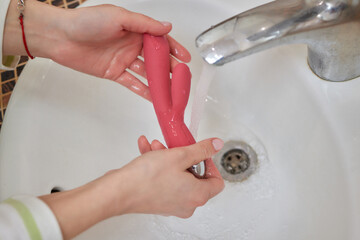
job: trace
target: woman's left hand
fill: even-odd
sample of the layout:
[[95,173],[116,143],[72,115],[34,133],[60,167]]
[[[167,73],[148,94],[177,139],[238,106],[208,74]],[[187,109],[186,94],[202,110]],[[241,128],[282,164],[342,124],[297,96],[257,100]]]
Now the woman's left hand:
[[[142,55],[142,49],[143,33],[148,33],[154,35],[165,35],[170,32],[172,27],[170,23],[162,23],[144,15],[132,12],[122,8],[110,5],[99,6],[79,9],[71,13],[71,22],[70,27],[66,29],[66,38],[56,48],[51,58],[62,65],[66,65],[74,69],[100,77],[112,80],[121,84],[137,94],[149,100],[150,98],[148,87],[133,75],[125,70],[129,69],[142,76],[146,77],[144,66],[144,62],[137,57]],[[168,36],[171,48],[172,55],[181,60],[186,62],[190,61],[190,56],[189,52],[172,38]],[[176,65],[177,61],[173,58],[173,65]]]
[[[167,35],[170,44],[173,67],[179,62],[175,58],[184,62],[189,62],[191,58],[190,53],[181,45],[167,34],[171,31],[172,25],[166,22],[160,22],[141,14],[129,11],[123,8],[111,5],[103,5],[73,9],[63,9],[51,6],[32,0],[27,0],[24,18],[25,33],[31,55],[49,58],[60,64],[91,75],[112,80],[121,84],[137,94],[151,101],[148,87],[136,77],[125,69],[129,69],[142,76],[146,77],[143,61],[138,57],[142,55],[142,43],[143,33],[148,33],[154,35]],[[4,38],[4,53],[11,55],[26,55],[21,36],[21,29],[18,22],[18,14],[16,10],[16,2],[12,0],[6,22]]]

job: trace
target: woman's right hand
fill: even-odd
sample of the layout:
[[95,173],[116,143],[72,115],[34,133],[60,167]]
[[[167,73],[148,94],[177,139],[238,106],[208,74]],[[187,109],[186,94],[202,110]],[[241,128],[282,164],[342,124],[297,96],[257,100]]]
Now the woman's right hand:
[[224,180],[217,174],[212,175],[205,179],[198,179],[191,173],[187,169],[205,159],[209,159],[223,147],[223,141],[217,138],[208,139],[186,147],[166,149],[157,139],[150,144],[145,137],[141,136],[138,141],[140,152],[143,154],[122,168],[110,174],[119,175],[128,186],[128,196],[126,213],[146,213],[177,216],[183,218],[187,218],[191,216],[197,207],[204,205],[209,199],[221,192],[224,187]]
[[132,213],[144,213],[177,216],[183,218],[188,218],[193,214],[196,208],[203,205],[211,198],[221,192],[224,187],[224,182],[220,175],[215,171],[205,179],[199,179],[186,170],[191,166],[211,157],[222,148],[223,142],[216,138],[208,139],[186,147],[167,149],[156,140],[150,144],[145,137],[140,137],[138,142],[142,155],[132,161],[120,169],[112,170],[101,177],[80,187],[66,191],[39,197],[51,208],[59,223],[64,239],[70,239],[101,221],[114,216]]

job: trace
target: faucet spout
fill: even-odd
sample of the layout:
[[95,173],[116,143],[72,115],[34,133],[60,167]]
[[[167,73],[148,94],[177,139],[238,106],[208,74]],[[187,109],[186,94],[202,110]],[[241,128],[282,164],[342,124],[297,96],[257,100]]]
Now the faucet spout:
[[197,37],[196,43],[201,55],[207,63],[219,66],[240,58],[277,46],[285,44],[303,43],[308,45],[308,62],[315,74],[324,79],[335,81],[342,81],[354,78],[360,75],[360,0],[277,0],[239,14],[212,27]]

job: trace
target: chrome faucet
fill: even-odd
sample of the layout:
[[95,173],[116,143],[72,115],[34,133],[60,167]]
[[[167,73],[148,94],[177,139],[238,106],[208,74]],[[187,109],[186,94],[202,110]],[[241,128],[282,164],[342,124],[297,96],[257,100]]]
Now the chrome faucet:
[[235,60],[269,48],[285,44],[303,43],[308,45],[308,63],[315,74],[324,79],[332,81],[343,81],[352,79],[360,76],[360,0],[277,0],[239,14],[212,27],[198,36],[196,40],[196,45],[199,49],[201,55],[207,63],[219,66]]

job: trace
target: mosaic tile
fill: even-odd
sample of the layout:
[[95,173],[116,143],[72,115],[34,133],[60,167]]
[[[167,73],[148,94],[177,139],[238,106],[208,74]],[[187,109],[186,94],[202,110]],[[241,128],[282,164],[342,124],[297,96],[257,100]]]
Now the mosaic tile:
[[14,71],[3,71],[5,72],[1,72],[1,82],[8,81],[6,80],[14,79],[15,77]]
[[8,82],[2,83],[1,90],[2,88],[2,94],[8,93],[13,91],[15,84],[15,80],[13,80]]
[[64,1],[62,0],[52,0],[51,3],[51,5],[58,6],[64,5]]
[[22,71],[25,66],[25,64],[23,65],[19,65],[21,66],[16,67],[17,76],[21,76],[20,75]]
[[25,56],[21,56],[19,63],[20,64],[28,61],[29,57]]
[[2,97],[2,105],[5,109],[6,108],[10,99],[11,94],[9,94]]
[[80,5],[79,2],[75,2],[67,5],[69,6],[67,7],[71,8],[75,8]]
[[[0,127],[0,131],[1,129],[2,123],[10,97],[15,85],[17,80],[21,73],[25,65],[28,60],[28,56],[22,56],[20,59],[19,64],[16,68],[16,73],[13,71],[0,71]],[[80,5],[80,4],[86,0],[37,0],[46,3],[59,7],[66,8],[74,8]]]

